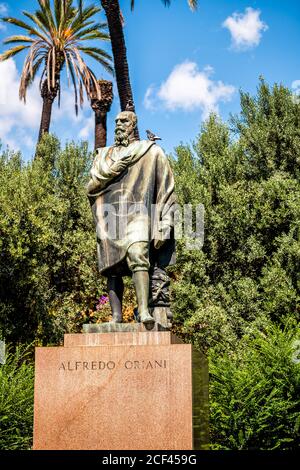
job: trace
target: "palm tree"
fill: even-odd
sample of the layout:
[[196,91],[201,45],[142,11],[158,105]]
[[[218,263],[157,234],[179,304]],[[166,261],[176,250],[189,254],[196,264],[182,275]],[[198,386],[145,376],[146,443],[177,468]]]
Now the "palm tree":
[[100,88],[101,96],[100,100],[95,92],[95,96],[92,96],[91,103],[92,108],[95,114],[95,149],[106,146],[107,138],[107,114],[110,110],[112,104],[113,98],[113,86],[112,82],[104,80],[99,80],[98,83]]
[[68,82],[73,84],[75,99],[75,110],[78,114],[78,97],[81,106],[83,102],[84,88],[89,99],[96,93],[100,100],[100,88],[95,76],[82,57],[82,53],[86,54],[94,59],[112,74],[111,56],[99,47],[86,46],[84,41],[95,40],[108,41],[107,23],[96,23],[93,17],[103,9],[94,5],[79,9],[73,5],[73,0],[54,0],[54,8],[52,8],[50,0],[38,0],[39,7],[34,14],[24,11],[23,15],[29,19],[30,23],[11,17],[3,17],[3,21],[22,28],[28,34],[9,37],[3,43],[15,45],[13,47],[0,55],[0,60],[4,61],[27,49],[28,53],[25,59],[21,76],[19,94],[21,99],[25,102],[28,88],[42,66],[42,72],[40,82],[40,90],[43,101],[43,105],[39,138],[39,142],[44,132],[49,132],[53,101],[58,97],[60,103],[60,94],[61,72],[66,67]]

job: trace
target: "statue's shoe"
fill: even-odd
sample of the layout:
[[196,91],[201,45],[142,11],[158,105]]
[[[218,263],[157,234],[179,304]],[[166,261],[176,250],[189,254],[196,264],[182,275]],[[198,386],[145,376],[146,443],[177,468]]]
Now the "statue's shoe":
[[154,318],[152,317],[148,311],[147,311],[140,313],[140,322],[146,325],[154,324],[155,322]]
[[113,319],[109,322],[114,324],[117,323],[122,323],[122,317],[118,315],[113,315],[112,318]]

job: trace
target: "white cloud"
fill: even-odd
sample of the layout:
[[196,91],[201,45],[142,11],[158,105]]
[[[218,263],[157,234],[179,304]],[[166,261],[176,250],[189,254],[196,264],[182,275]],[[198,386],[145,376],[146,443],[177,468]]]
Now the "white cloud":
[[232,45],[235,49],[240,50],[245,50],[259,45],[262,35],[262,33],[268,29],[267,24],[263,22],[260,18],[261,12],[250,7],[247,7],[244,13],[239,13],[235,12],[224,21],[222,25],[223,27],[228,29],[231,33]]
[[12,58],[4,62],[0,62],[0,138],[4,143],[12,146],[16,149],[20,149],[22,145],[28,144],[28,132],[32,131],[38,127],[40,118],[42,104],[37,82],[29,89],[26,105],[19,100],[18,91],[19,93],[19,83],[20,77],[15,63]]
[[222,81],[213,81],[210,77],[213,71],[212,67],[208,66],[201,71],[198,68],[197,64],[193,62],[185,62],[175,67],[165,82],[164,81],[156,92],[153,84],[147,89],[144,100],[144,106],[148,109],[153,109],[160,103],[165,108],[171,111],[179,110],[190,111],[201,109],[204,120],[208,116],[210,112],[218,112],[218,103],[222,101],[229,101],[236,89],[233,86],[224,84]]
[[95,126],[95,119],[94,112],[89,118],[85,119],[85,125],[80,131],[78,135],[79,137],[80,138],[84,140],[88,139],[92,134],[94,132]]

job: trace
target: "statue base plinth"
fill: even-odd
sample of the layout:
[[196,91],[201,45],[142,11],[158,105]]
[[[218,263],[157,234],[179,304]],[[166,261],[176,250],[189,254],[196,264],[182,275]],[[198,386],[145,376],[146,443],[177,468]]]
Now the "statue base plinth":
[[64,347],[36,347],[34,419],[34,450],[118,450],[157,450],[187,450],[207,447],[208,435],[208,378],[207,363],[203,355],[193,350],[191,345],[184,344],[170,332],[152,331],[116,331],[107,333],[103,331],[98,333],[65,335]]
[[171,327],[171,323],[167,316],[170,311],[169,307],[157,307],[150,309],[150,311],[155,323],[149,324],[137,323],[117,323],[111,322],[95,324],[84,324],[82,329],[83,333],[103,333],[126,332],[146,332],[165,331],[169,331]]
[[141,323],[119,323],[107,322],[109,323],[89,324],[84,324],[82,329],[83,333],[98,333],[133,332],[139,333],[140,332],[145,332],[168,331],[168,328],[158,323],[153,324],[148,326]]

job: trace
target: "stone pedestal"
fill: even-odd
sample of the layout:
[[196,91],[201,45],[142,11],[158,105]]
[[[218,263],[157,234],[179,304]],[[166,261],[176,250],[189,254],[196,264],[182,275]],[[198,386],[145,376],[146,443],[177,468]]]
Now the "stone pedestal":
[[34,422],[34,449],[84,449],[125,450],[129,449],[156,450],[187,450],[207,446],[207,367],[204,358],[192,351],[192,345],[182,344],[171,332],[152,331],[135,331],[65,335],[64,347],[36,348]]

